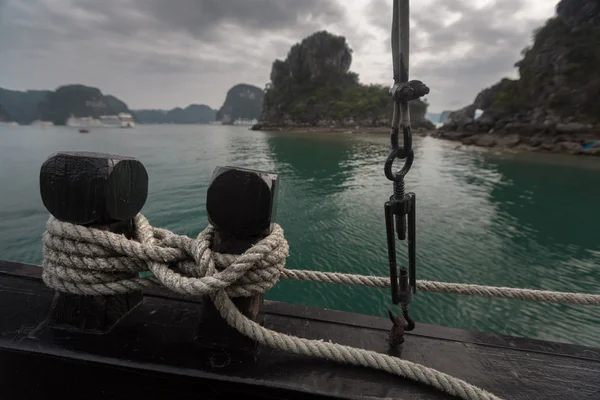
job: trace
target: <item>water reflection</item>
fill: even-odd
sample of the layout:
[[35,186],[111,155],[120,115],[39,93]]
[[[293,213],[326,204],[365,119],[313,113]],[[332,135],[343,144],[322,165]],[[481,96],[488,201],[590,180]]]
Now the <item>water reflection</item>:
[[[348,217],[345,212],[346,206],[339,196],[347,190],[351,180],[355,175],[356,165],[351,161],[356,150],[350,142],[336,135],[313,135],[285,133],[281,134],[267,134],[264,139],[268,147],[268,153],[281,180],[277,220],[283,227],[290,245],[289,268],[333,270],[345,270],[350,262],[343,240],[354,231],[348,224]],[[302,304],[316,305],[331,302],[331,288],[288,282],[284,282],[268,294],[270,298]],[[338,290],[334,296],[337,302],[347,297],[349,301],[352,295]]]
[[583,168],[566,169],[562,166],[510,161],[503,159],[496,159],[490,165],[503,175],[506,184],[493,189],[491,201],[497,204],[500,211],[510,215],[516,219],[521,227],[529,230],[528,235],[536,240],[558,248],[557,250],[564,251],[575,245],[580,248],[600,248],[599,240],[596,234],[600,221],[600,215],[598,207],[600,203],[600,188],[597,171]]
[[[567,168],[560,165],[532,162],[531,157],[515,160],[483,153],[472,155],[466,159],[460,157],[460,150],[455,149],[445,155],[455,161],[450,173],[471,200],[479,198],[479,206],[468,209],[457,206],[459,217],[468,223],[468,227],[454,243],[463,245],[463,263],[471,266],[455,268],[453,280],[507,286],[569,291],[597,292],[600,282],[598,249],[599,243],[594,232],[599,221],[594,209],[600,198],[598,187],[592,184],[597,178],[597,169]],[[531,302],[488,300],[470,298],[461,301],[462,312],[445,309],[460,321],[458,325],[471,329],[481,329],[515,335],[598,345],[597,339],[600,332],[600,317],[588,308],[551,305]]]
[[352,141],[340,140],[339,136],[326,135],[313,135],[286,133],[270,134],[266,137],[270,156],[275,164],[278,171],[290,180],[303,183],[302,188],[318,196],[328,196],[343,190],[346,182],[352,175],[354,169],[352,163],[348,163],[356,149],[352,145]]

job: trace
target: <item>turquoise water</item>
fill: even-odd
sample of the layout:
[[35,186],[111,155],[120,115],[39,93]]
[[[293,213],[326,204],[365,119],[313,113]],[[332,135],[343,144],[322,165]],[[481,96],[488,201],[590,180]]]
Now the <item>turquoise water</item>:
[[[283,227],[291,248],[287,267],[381,275],[388,274],[383,205],[392,192],[391,184],[383,177],[383,163],[388,152],[388,138],[382,135],[292,134],[253,132],[241,127],[164,125],[160,126],[140,126],[132,130],[94,130],[86,136],[66,128],[0,127],[0,258],[32,263],[41,263],[41,236],[48,215],[40,200],[38,185],[39,168],[45,159],[56,150],[98,151],[138,157],[145,164],[150,176],[149,196],[143,211],[153,225],[167,228],[180,234],[195,235],[206,226],[205,197],[211,173],[217,165],[233,165],[279,172],[281,181],[277,220]],[[415,163],[407,178],[408,189],[418,194],[417,247],[418,278],[424,279],[581,292],[600,293],[600,160],[526,154],[494,154],[431,138],[415,139]],[[418,293],[413,302],[412,313],[417,322],[595,346],[600,346],[600,313],[597,307],[551,305],[528,302]],[[265,296],[269,299],[383,316],[391,302],[388,290],[281,281]],[[403,243],[398,252],[405,261]]]

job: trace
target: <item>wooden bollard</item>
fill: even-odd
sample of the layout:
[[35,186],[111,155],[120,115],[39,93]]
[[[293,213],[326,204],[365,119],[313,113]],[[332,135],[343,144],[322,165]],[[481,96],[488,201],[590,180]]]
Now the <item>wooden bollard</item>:
[[[241,168],[225,167],[217,167],[214,172],[207,193],[206,207],[209,220],[216,230],[212,249],[217,252],[231,254],[241,254],[270,233],[273,220],[275,216],[279,182],[276,174]],[[204,298],[200,334],[203,341],[217,347],[232,349],[236,351],[257,351],[257,346],[253,341],[241,335],[233,328],[229,327],[216,310],[209,298]],[[254,321],[262,323],[261,307],[264,299],[263,294],[245,298],[234,298],[233,302],[244,315]]]
[[[132,218],[140,211],[146,201],[148,190],[148,175],[142,163],[133,158],[97,153],[61,152],[51,156],[41,167],[40,178],[40,190],[43,204],[54,217],[61,221],[123,234],[130,239],[133,235]],[[50,326],[96,333],[106,333],[121,318],[143,300],[142,292],[108,296],[86,296],[63,293],[56,291],[48,320]]]

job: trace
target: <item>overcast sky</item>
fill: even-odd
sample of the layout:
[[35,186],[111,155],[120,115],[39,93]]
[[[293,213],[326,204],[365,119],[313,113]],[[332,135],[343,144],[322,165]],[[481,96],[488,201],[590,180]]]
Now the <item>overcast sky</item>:
[[[132,108],[169,108],[202,102],[216,108],[222,104],[226,91],[236,83],[248,83],[263,87],[268,82],[271,64],[275,58],[285,58],[290,46],[315,31],[323,29],[346,37],[354,51],[352,70],[359,73],[362,83],[391,84],[390,36],[392,0],[0,0],[0,87],[15,89],[53,89],[65,83],[80,83],[97,87],[124,100]],[[530,43],[533,30],[554,14],[555,0],[412,0],[411,5],[411,36],[410,77],[424,81],[433,89],[428,98],[433,112],[457,108],[470,103],[479,91],[506,76],[517,76],[513,64],[518,60],[521,49]]]

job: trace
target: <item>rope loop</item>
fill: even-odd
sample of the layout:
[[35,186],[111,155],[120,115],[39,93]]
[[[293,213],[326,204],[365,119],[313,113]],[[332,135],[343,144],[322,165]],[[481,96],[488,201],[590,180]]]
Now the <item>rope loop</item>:
[[[274,224],[272,232],[241,255],[227,255],[212,251],[214,227],[209,226],[194,239],[174,234],[166,230],[152,228],[144,216],[139,214],[134,218],[135,238],[131,240],[122,235],[97,229],[61,222],[51,216],[46,225],[47,230],[43,237],[43,277],[45,284],[59,291],[84,295],[108,295],[161,286],[182,294],[191,295],[211,295],[222,289],[231,297],[247,297],[263,293],[271,288],[278,280],[285,267],[285,261],[289,253],[289,247],[280,225]],[[148,275],[146,271],[151,272],[151,278],[140,277]]]

